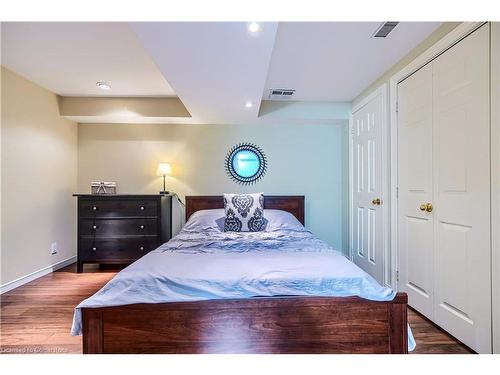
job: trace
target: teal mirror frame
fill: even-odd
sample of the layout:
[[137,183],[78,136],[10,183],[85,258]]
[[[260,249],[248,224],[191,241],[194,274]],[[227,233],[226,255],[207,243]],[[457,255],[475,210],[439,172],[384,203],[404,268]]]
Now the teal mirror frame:
[[266,172],[267,168],[267,159],[263,151],[257,146],[251,143],[241,143],[232,147],[226,155],[225,164],[226,172],[231,179],[238,183],[245,185],[253,184],[262,178]]

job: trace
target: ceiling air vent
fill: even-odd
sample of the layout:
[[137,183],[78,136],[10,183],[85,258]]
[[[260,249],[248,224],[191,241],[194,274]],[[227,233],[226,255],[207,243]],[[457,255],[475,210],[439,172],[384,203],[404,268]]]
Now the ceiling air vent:
[[290,98],[294,95],[295,91],[294,89],[270,89],[269,92],[269,100],[285,100]]
[[388,22],[383,23],[376,31],[373,36],[375,38],[383,38],[387,37],[392,30],[397,26],[399,22],[392,22],[388,21]]

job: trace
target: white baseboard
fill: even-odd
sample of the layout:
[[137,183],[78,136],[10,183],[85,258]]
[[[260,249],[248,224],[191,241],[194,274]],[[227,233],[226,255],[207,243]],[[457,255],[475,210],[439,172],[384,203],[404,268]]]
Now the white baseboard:
[[76,256],[74,256],[43,268],[39,270],[17,279],[7,283],[0,286],[0,294],[2,294],[32,281],[43,276],[76,262]]

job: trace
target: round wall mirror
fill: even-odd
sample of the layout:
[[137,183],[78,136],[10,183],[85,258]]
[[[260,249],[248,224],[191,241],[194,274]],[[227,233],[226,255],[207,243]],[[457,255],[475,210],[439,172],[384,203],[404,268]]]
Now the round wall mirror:
[[227,154],[225,163],[226,171],[231,178],[238,183],[247,184],[255,183],[257,181],[265,174],[267,166],[266,158],[262,150],[254,144],[246,143],[242,143],[233,147]]

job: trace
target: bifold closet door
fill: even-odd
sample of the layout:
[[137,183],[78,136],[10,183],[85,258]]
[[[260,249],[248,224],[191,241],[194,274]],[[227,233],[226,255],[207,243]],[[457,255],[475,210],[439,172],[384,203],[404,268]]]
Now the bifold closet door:
[[485,25],[433,61],[433,94],[434,193],[436,205],[435,214],[435,258],[434,319],[436,323],[478,352],[491,352],[490,207],[490,137],[489,114],[489,25]]
[[432,111],[432,63],[431,62],[398,85],[398,176],[399,182],[398,186],[399,240],[399,288],[408,294],[411,306],[429,318],[433,319],[434,251],[434,218],[432,214],[420,209],[421,205],[433,201],[433,155],[432,138],[433,134]]
[[490,207],[489,47],[489,30],[487,24],[468,36],[398,85],[398,184],[399,190],[398,219],[400,289],[408,293],[411,305],[470,347],[481,353],[491,352]]

